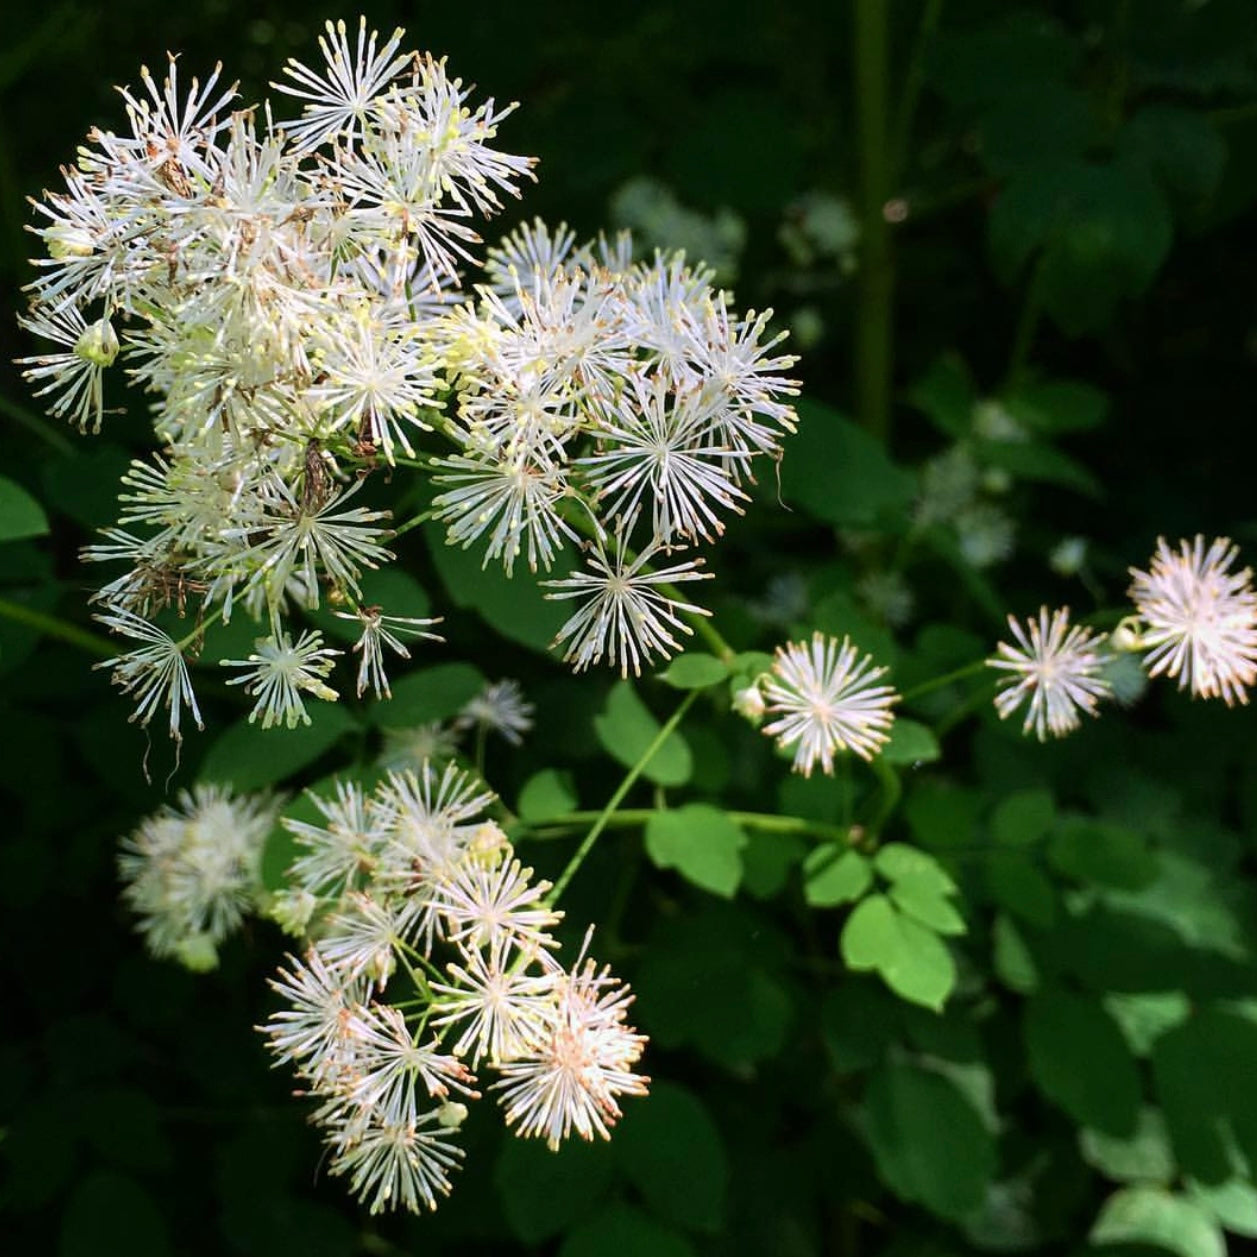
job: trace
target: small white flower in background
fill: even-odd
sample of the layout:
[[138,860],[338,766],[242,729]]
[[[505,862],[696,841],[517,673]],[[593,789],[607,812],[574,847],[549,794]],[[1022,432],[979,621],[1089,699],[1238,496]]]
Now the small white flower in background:
[[383,768],[395,770],[416,769],[426,760],[441,764],[452,760],[458,751],[458,734],[454,727],[435,721],[421,725],[397,729],[386,728],[383,732],[383,745],[378,761]]
[[1011,517],[993,504],[978,502],[960,511],[953,520],[961,554],[968,563],[979,569],[993,566],[1008,559],[1014,550],[1015,524]]
[[257,642],[255,652],[245,660],[222,660],[223,666],[247,669],[243,674],[229,679],[227,685],[245,685],[245,692],[257,699],[249,717],[250,724],[260,718],[263,729],[282,722],[290,728],[312,723],[304,705],[303,694],[310,694],[325,701],[335,701],[339,695],[323,681],[334,665],[334,658],[344,652],[322,646],[322,634],[316,630],[307,630],[294,644],[285,632]]
[[217,947],[240,923],[245,912],[254,907],[261,892],[260,865],[263,846],[274,825],[278,806],[268,795],[234,796],[223,786],[202,785],[181,793],[176,804],[164,807],[121,842],[117,868],[125,884],[122,897],[139,917],[139,928],[152,955],[176,958],[196,970],[215,966]]
[[532,729],[535,706],[527,701],[518,682],[510,679],[487,684],[484,690],[466,703],[457,718],[455,727],[459,729],[477,728],[501,734],[506,741],[517,746],[521,744],[523,735]]
[[1087,557],[1088,543],[1085,538],[1078,536],[1070,536],[1064,538],[1054,546],[1048,557],[1048,564],[1052,571],[1063,577],[1072,577],[1077,575],[1085,565]]
[[1147,572],[1130,568],[1133,581],[1129,592],[1144,626],[1139,643],[1147,652],[1143,660],[1151,676],[1168,675],[1197,697],[1220,697],[1229,705],[1247,702],[1247,689],[1257,681],[1257,595],[1251,587],[1251,570],[1230,571],[1238,556],[1238,548],[1226,537],[1207,543],[1199,534],[1192,542],[1181,541],[1176,552],[1161,538]]
[[1016,644],[998,643],[997,655],[987,660],[988,665],[1009,674],[1001,678],[994,704],[1002,720],[1028,702],[1023,732],[1033,731],[1041,742],[1049,735],[1063,737],[1081,725],[1080,711],[1095,716],[1098,702],[1112,696],[1112,687],[1102,672],[1111,658],[1105,635],[1097,635],[1083,626],[1070,625],[1068,607],[1050,613],[1044,606],[1037,617],[1022,624],[1010,615],[1008,623]]
[[887,671],[845,639],[841,642],[818,631],[806,643],[791,643],[778,648],[771,673],[761,684],[768,713],[777,717],[761,730],[784,748],[796,746],[793,769],[808,777],[818,762],[826,774],[832,774],[835,751],[846,749],[869,761],[887,740],[893,719],[891,708],[899,699],[892,686],[875,684]]

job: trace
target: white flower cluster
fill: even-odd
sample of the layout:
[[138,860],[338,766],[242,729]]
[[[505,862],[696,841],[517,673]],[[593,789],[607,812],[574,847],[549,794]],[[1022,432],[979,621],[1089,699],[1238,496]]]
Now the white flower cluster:
[[275,823],[279,805],[267,796],[234,797],[223,786],[203,785],[181,794],[176,805],[167,805],[122,842],[117,866],[125,885],[122,896],[139,918],[139,928],[152,955],[175,958],[192,970],[211,969],[216,963],[218,946],[259,903],[262,893],[260,866],[263,846]]
[[[431,56],[401,51],[401,29],[382,44],[362,19],[356,32],[329,21],[318,69],[291,61],[276,88],[303,103],[298,120],[274,122],[269,105],[239,109],[218,74],[182,87],[174,57],[162,82],[141,71],[142,91],[123,90],[128,129],[91,131],[60,191],[45,194],[34,231],[46,246],[23,325],[56,348],[21,360],[53,414],[98,431],[105,411],[105,375],[116,362],[149,395],[162,453],[125,474],[119,519],[85,557],[126,565],[97,595],[104,624],[141,644],[111,664],[143,724],[165,709],[175,739],[184,713],[200,718],[186,663],[207,628],[241,610],[260,624],[257,649],[233,662],[264,726],[307,721],[303,698],[334,699],[334,652],[298,618],[325,598],[361,625],[357,689],[387,696],[386,651],[399,655],[434,622],[390,616],[363,598],[361,574],[392,559],[378,483],[364,483],[379,464],[417,469],[441,484],[434,509],[453,544],[483,543],[486,559],[548,569],[566,543],[587,539],[590,572],[555,582],[555,596],[583,600],[559,638],[577,669],[604,659],[625,671],[675,648],[683,616],[700,610],[671,596],[671,584],[701,576],[689,555],[656,572],[648,560],[715,539],[724,512],[739,510],[755,458],[780,456],[779,436],[793,430],[791,357],[775,354],[765,315],[734,316],[708,271],[673,255],[634,265],[628,239],[578,250],[566,229],[524,226],[488,257],[485,284],[466,286],[479,219],[493,214],[531,173],[532,161],[493,148],[499,122],[514,108],[469,104],[469,91]],[[169,608],[182,617],[192,608],[196,627],[178,642],[153,621]]]
[[1229,705],[1247,702],[1248,688],[1257,682],[1257,595],[1251,587],[1251,570],[1231,571],[1239,551],[1227,537],[1208,543],[1199,535],[1173,549],[1161,538],[1147,571],[1132,568],[1129,595],[1136,609],[1112,634],[1097,634],[1081,626],[1070,626],[1068,607],[1050,613],[1046,607],[1023,627],[1011,616],[1008,621],[1016,644],[1000,643],[989,665],[1006,673],[994,703],[1002,719],[1028,703],[1024,732],[1033,730],[1040,740],[1069,733],[1080,724],[1080,713],[1096,714],[1098,701],[1114,696],[1115,686],[1108,674],[1120,653],[1142,653],[1147,675],[1173,678],[1194,697],[1223,699]]
[[321,817],[317,824],[284,819],[302,850],[289,871],[293,889],[277,903],[275,916],[314,939],[303,959],[294,959],[273,985],[285,1002],[262,1028],[277,1059],[292,1063],[318,1104],[313,1115],[331,1148],[331,1172],[348,1176],[352,1191],[372,1209],[433,1207],[450,1189],[450,1172],[464,1155],[456,1140],[469,1101],[479,1098],[474,1072],[488,1066],[508,1123],[519,1136],[544,1138],[553,1149],[571,1134],[606,1137],[620,1114],[617,1096],[645,1094],[648,1079],[633,1072],[646,1040],[624,1021],[632,997],[627,988],[583,953],[569,971],[560,966],[550,929],[561,917],[546,901],[551,886],[520,865],[503,830],[481,815],[494,797],[453,765],[439,773],[426,762],[419,772],[391,772],[373,792],[340,783],[332,799],[313,797]]

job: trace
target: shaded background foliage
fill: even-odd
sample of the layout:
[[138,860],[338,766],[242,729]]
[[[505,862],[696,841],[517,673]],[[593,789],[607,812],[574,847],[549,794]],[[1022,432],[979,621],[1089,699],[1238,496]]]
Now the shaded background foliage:
[[[413,538],[402,564],[447,619],[448,643],[384,716],[331,713],[291,752],[259,746],[223,694],[170,784],[168,748],[152,748],[153,785],[139,772],[146,742],[82,649],[0,621],[0,784],[8,803],[0,866],[7,1033],[0,1049],[0,1224],[14,1251],[345,1254],[411,1252],[939,1254],[1021,1250],[1071,1254],[1127,1239],[1192,1257],[1257,1234],[1257,1145],[1253,719],[1163,691],[1046,749],[1028,744],[953,686],[907,713],[950,730],[942,760],[925,741],[903,757],[904,792],[884,837],[929,851],[959,886],[963,938],[942,918],[959,979],[942,1015],[928,974],[899,1000],[838,941],[851,902],[900,888],[888,869],[837,877],[795,837],[754,832],[721,866],[679,859],[666,831],[609,833],[571,890],[571,918],[604,921],[602,952],[635,982],[656,1085],[608,1145],[549,1154],[472,1119],[466,1171],[434,1218],[365,1220],[317,1172],[316,1142],[250,1029],[267,1012],[264,978],[284,943],[263,923],[227,949],[219,971],[198,979],[145,958],[116,899],[113,842],[178,786],[208,773],[248,786],[312,782],[374,736],[372,721],[449,716],[484,675],[517,674],[538,705],[538,729],[523,752],[491,754],[489,779],[510,803],[546,767],[562,771],[558,793],[598,808],[616,782],[613,679],[568,677],[542,654],[555,609],[476,574],[476,562]],[[1029,615],[1043,601],[1114,607],[1158,534],[1226,533],[1254,551],[1249,443],[1257,282],[1257,9],[1245,0],[834,4],[371,6],[373,25],[399,24],[488,94],[523,103],[503,129],[505,147],[542,158],[520,210],[596,233],[626,180],[649,173],[696,211],[733,210],[747,225],[737,299],[796,320],[806,306],[803,427],[783,467],[784,512],[770,483],[721,547],[718,620],[738,647],[763,649],[813,628],[852,635],[893,665],[901,688],[987,652],[1007,610]],[[8,14],[0,64],[0,275],[13,308],[25,276],[24,197],[49,184],[89,125],[119,123],[115,84],[180,49],[190,71],[220,60],[254,101],[288,55],[308,56],[324,15],[297,3],[157,5],[121,0],[105,9],[70,3]],[[14,368],[0,364],[4,472],[46,505],[51,535],[0,545],[0,595],[87,626],[77,546],[112,515],[117,475],[144,441],[143,414],[119,415],[90,442],[42,424]],[[879,816],[873,783],[790,780],[761,737],[707,705],[689,722],[676,802],[790,814],[830,825]],[[1012,482],[998,503],[1018,524],[1015,556],[993,569],[967,563],[947,518],[914,529],[930,460],[957,441]],[[893,365],[869,354],[885,292],[831,258],[803,266],[780,241],[817,191],[892,208],[863,238],[893,258]],[[857,94],[853,33],[859,13],[885,17],[889,135],[879,187],[860,157],[877,82]],[[894,633],[857,594],[861,577],[893,568],[916,597],[916,617]],[[1047,570],[1048,550],[1072,533],[1090,539],[1089,587]],[[984,435],[974,416],[993,398],[1031,434],[1021,443]],[[540,871],[561,867],[566,842],[524,847]],[[29,351],[9,316],[0,321],[0,361]],[[643,685],[649,707],[666,711],[666,691]]]

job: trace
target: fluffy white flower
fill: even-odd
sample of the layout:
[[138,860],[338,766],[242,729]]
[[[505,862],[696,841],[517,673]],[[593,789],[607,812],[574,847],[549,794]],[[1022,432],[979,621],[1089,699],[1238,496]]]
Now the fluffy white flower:
[[772,670],[761,686],[768,714],[777,716],[761,730],[784,748],[795,746],[793,769],[808,777],[818,761],[826,774],[832,774],[834,752],[845,748],[869,761],[887,740],[893,717],[890,709],[899,698],[892,686],[875,684],[888,670],[874,665],[871,656],[861,656],[855,645],[816,632],[808,643],[791,643],[777,650]]

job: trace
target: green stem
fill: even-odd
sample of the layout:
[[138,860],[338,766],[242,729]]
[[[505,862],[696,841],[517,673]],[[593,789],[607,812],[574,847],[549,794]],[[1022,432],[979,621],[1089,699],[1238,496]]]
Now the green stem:
[[861,247],[859,300],[856,318],[854,374],[858,418],[867,431],[884,444],[889,442],[892,369],[892,321],[894,276],[890,232],[884,209],[889,196],[892,175],[888,130],[888,79],[887,36],[888,5],[885,0],[853,0],[854,85],[860,176]]
[[68,643],[98,657],[112,659],[119,652],[109,640],[62,619],[0,597],[0,616],[37,629],[45,635]]
[[[726,816],[741,827],[762,832],[817,837],[829,841],[848,843],[853,841],[849,827],[834,825],[801,817],[741,811],[727,811]],[[570,830],[597,821],[604,813],[592,811],[575,811],[540,822],[535,829],[527,829],[527,837],[542,840],[561,836]],[[606,821],[603,828],[641,828],[663,809],[653,808],[620,809]]]
[[594,821],[589,831],[561,874],[547,897],[547,905],[553,907],[592,848],[597,839],[610,822],[619,806],[646,766],[680,723],[700,692],[695,690],[688,694],[658,732],[641,756],[626,774],[604,808]]
[[878,838],[885,824],[893,813],[902,794],[902,785],[899,775],[892,766],[886,763],[884,759],[877,757],[872,762],[872,767],[882,788],[881,798],[877,810],[867,828],[869,837],[874,840]]
[[987,666],[986,659],[982,658],[940,676],[921,683],[904,692],[901,696],[901,701],[907,702],[969,677],[982,674]]

